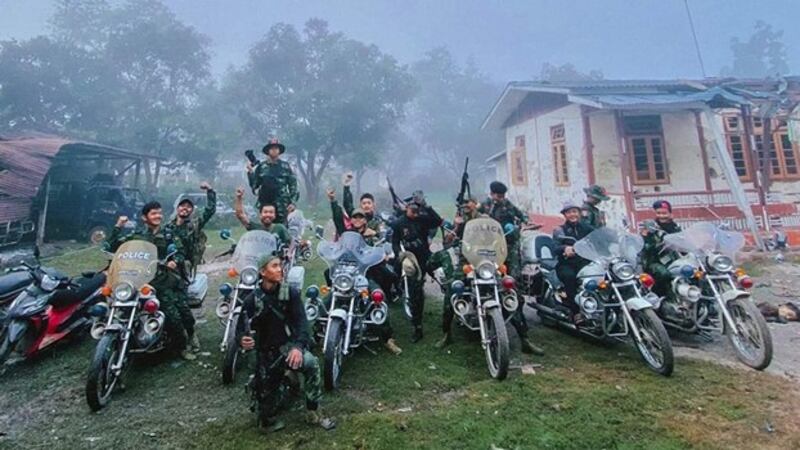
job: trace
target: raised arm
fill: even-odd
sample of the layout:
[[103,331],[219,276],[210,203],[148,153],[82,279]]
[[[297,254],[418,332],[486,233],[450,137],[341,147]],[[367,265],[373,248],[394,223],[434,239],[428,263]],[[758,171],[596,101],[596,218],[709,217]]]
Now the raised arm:
[[250,221],[244,209],[243,202],[244,192],[244,188],[240,187],[236,189],[234,204],[235,216],[244,227],[247,228],[250,226]]
[[199,228],[202,229],[206,224],[213,216],[216,212],[217,202],[217,197],[216,193],[211,186],[207,182],[203,182],[200,186],[201,189],[206,191],[207,201],[206,205],[201,216],[199,220]]
[[332,219],[335,226],[337,235],[341,236],[346,230],[342,208],[340,207],[335,198],[335,191],[330,187],[326,192],[328,198],[330,202],[332,215]]

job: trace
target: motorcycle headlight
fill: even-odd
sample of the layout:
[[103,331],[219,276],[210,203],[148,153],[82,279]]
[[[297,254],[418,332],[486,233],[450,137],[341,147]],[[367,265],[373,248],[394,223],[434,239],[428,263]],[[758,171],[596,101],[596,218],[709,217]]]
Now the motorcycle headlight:
[[116,285],[113,290],[113,294],[115,299],[123,302],[129,300],[133,296],[134,292],[134,287],[130,283],[126,282],[121,282]]
[[257,282],[258,278],[258,271],[252,267],[248,267],[242,271],[240,277],[241,283],[248,286],[253,285]]
[[620,262],[612,265],[612,273],[618,278],[622,281],[626,281],[630,280],[634,278],[636,274],[634,267],[630,264],[626,262]]
[[60,285],[60,281],[47,275],[44,275],[41,280],[40,287],[44,290],[49,292],[54,290]]
[[723,255],[714,255],[710,256],[708,261],[710,266],[715,270],[719,272],[730,272],[733,268],[733,261],[730,257]]
[[592,314],[597,311],[598,307],[598,303],[594,298],[590,297],[584,297],[580,305],[584,312],[588,314]]
[[348,291],[353,287],[354,283],[352,276],[346,274],[342,274],[337,276],[334,280],[334,286],[338,289],[342,291]]
[[482,279],[492,279],[495,275],[495,267],[493,263],[489,262],[484,262],[479,265],[477,270],[478,276]]

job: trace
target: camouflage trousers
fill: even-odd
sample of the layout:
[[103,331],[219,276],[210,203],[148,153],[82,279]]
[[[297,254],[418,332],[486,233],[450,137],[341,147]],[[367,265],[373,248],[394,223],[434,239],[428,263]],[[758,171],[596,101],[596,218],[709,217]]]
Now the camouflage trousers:
[[303,350],[303,364],[298,370],[290,370],[286,362],[288,348],[277,351],[259,350],[257,354],[256,371],[253,381],[253,398],[256,411],[262,424],[267,424],[270,419],[275,417],[288,398],[290,387],[286,381],[287,370],[302,375],[302,389],[307,410],[314,411],[318,409],[322,394],[321,371],[318,358],[307,350]]
[[[508,256],[506,262],[506,266],[508,270],[508,274],[512,277],[519,283],[521,280],[521,274],[522,264],[521,257],[520,240],[516,239],[508,244]],[[510,322],[515,329],[521,340],[527,338],[529,328],[524,313],[525,300],[522,296],[518,294],[519,303],[517,309],[512,314]]]
[[168,345],[170,349],[179,352],[185,349],[187,345],[187,336],[190,340],[194,333],[195,320],[188,304],[186,293],[178,289],[170,288],[157,290],[160,306],[160,310],[165,314],[165,327],[169,340]]
[[654,262],[649,264],[645,267],[645,271],[653,276],[655,283],[652,289],[654,293],[661,297],[664,297],[668,295],[671,286],[672,276],[667,267],[663,264],[659,262]]

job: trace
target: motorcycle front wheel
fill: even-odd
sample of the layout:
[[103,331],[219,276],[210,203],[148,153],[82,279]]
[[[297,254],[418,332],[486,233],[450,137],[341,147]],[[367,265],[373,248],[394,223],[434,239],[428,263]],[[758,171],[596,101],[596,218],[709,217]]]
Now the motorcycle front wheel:
[[238,337],[239,337],[239,316],[237,313],[231,320],[231,325],[228,332],[228,336],[226,336],[226,343],[223,363],[222,368],[222,378],[223,384],[231,384],[235,379],[236,372],[240,359],[240,345]]
[[341,374],[341,368],[343,352],[344,330],[344,324],[342,320],[338,319],[331,319],[329,326],[328,336],[324,358],[324,385],[326,390],[333,390],[338,387]]
[[763,316],[753,302],[746,298],[738,298],[729,302],[727,306],[738,331],[736,334],[729,326],[726,331],[728,338],[733,346],[738,359],[746,365],[757,370],[762,370],[770,365],[773,354],[773,344],[769,329]]
[[115,333],[106,333],[99,341],[93,358],[90,367],[87,379],[86,390],[86,398],[91,410],[95,412],[105,407],[110,401],[113,390],[119,380],[118,376],[111,370],[112,363],[119,358],[120,346],[121,341],[119,335]]
[[507,377],[509,364],[509,343],[507,331],[500,308],[495,307],[489,310],[485,321],[487,342],[485,351],[488,368],[491,376],[498,380],[502,380]]
[[674,368],[674,361],[673,350],[669,336],[663,324],[654,311],[650,308],[631,312],[632,317],[641,337],[641,341],[635,341],[635,345],[644,362],[650,369],[659,374],[665,376],[670,376]]

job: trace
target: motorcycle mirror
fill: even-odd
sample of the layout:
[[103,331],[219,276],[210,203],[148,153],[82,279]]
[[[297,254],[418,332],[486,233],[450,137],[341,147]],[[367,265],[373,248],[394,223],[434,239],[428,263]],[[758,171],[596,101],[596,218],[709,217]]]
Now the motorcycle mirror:
[[227,240],[231,238],[231,230],[229,229],[222,229],[221,231],[220,229],[219,235],[222,240]]
[[506,223],[503,228],[506,235],[510,234],[515,230],[515,226],[511,223]]
[[315,234],[319,239],[323,239],[324,229],[324,227],[320,225],[317,225],[315,228]]
[[168,254],[172,255],[173,254],[177,253],[177,246],[173,243],[168,245],[167,250]]

